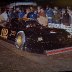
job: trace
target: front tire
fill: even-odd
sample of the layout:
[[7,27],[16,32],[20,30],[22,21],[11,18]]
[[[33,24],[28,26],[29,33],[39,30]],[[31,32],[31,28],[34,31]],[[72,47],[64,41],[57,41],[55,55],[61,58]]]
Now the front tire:
[[15,41],[15,44],[16,48],[21,49],[19,50],[23,50],[23,47],[25,50],[24,46],[25,48],[25,42],[26,42],[25,38],[26,40],[24,31],[19,31],[17,34]]

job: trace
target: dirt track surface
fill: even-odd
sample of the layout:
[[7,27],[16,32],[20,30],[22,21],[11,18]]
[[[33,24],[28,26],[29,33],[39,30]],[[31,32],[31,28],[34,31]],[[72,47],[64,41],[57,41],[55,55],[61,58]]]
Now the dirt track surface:
[[15,46],[11,44],[4,41],[0,40],[0,72],[52,72],[67,71],[72,71],[72,51],[60,54],[48,56],[44,55],[34,54],[22,51],[19,50],[15,48]]

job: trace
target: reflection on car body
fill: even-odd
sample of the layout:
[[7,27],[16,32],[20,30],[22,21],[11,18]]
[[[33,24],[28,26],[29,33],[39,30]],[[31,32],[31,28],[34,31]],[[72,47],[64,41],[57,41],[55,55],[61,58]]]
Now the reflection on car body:
[[7,23],[6,27],[4,27],[0,26],[0,37],[4,38],[5,39],[13,41],[17,48],[32,52],[41,53],[42,53],[46,50],[50,50],[57,49],[70,46],[72,45],[72,38],[68,32],[63,29],[51,28],[47,28],[39,24],[36,20],[30,19],[12,19],[11,22]]

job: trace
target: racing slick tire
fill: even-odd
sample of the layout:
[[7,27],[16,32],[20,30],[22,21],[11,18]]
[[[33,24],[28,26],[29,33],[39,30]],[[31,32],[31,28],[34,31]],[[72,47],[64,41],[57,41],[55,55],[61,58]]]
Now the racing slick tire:
[[25,38],[26,40],[24,31],[19,31],[17,34],[16,38],[15,39],[15,44],[16,48],[21,49],[19,50],[23,50],[24,49],[25,51],[25,44],[26,46],[25,42],[26,42]]

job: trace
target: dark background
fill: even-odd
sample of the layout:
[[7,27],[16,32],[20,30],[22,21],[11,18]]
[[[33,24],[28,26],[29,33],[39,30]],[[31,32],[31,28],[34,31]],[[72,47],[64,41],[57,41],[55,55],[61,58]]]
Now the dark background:
[[37,2],[38,5],[44,5],[45,7],[45,5],[58,6],[62,7],[65,6],[72,6],[72,0],[0,0],[0,6],[4,6],[10,3],[17,2]]

